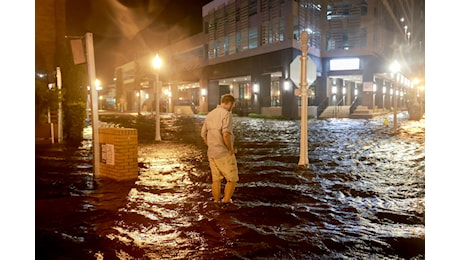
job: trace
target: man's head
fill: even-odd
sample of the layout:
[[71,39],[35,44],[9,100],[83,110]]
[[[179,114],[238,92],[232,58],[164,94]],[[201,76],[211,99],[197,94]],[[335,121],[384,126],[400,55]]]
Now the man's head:
[[221,106],[222,106],[229,111],[231,111],[235,103],[235,98],[230,94],[226,94],[222,96],[221,101]]

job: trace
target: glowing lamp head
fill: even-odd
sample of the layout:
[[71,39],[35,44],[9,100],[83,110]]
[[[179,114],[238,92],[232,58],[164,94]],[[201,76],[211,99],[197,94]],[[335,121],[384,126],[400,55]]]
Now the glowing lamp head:
[[399,72],[401,67],[398,61],[395,61],[395,63],[394,61],[390,67],[390,69],[393,73],[397,73]]
[[152,61],[152,64],[155,69],[157,69],[161,68],[162,64],[162,61],[158,54],[157,53]]

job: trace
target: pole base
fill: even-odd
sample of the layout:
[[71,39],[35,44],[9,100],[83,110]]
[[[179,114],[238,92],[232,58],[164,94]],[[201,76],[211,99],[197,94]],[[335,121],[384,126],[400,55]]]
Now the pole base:
[[309,160],[307,159],[300,159],[298,165],[305,165],[305,166],[309,165]]

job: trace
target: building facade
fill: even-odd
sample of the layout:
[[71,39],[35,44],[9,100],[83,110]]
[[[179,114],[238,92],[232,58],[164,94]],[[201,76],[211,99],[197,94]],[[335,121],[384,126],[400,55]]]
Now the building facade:
[[[413,76],[423,78],[424,74],[424,33],[415,33],[424,31],[423,12],[416,16],[413,10],[420,10],[420,1],[369,0],[215,0],[202,7],[203,32],[157,51],[167,64],[160,75],[163,88],[161,100],[169,102],[163,111],[175,112],[175,106],[192,105],[198,112],[206,112],[215,107],[223,94],[231,93],[239,100],[234,112],[244,115],[251,113],[274,115],[295,118],[300,115],[300,97],[296,95],[297,81],[291,78],[291,64],[300,54],[300,35],[303,30],[309,33],[308,56],[316,66],[316,81],[309,86],[311,90],[309,115],[316,116],[327,106],[354,106],[358,104],[372,109],[377,108],[390,109],[393,105],[393,98],[397,99],[398,107],[405,107]],[[154,85],[147,83],[144,91],[141,81],[134,80],[137,71],[132,64],[126,64],[117,68],[125,73],[123,77],[127,90],[145,92]],[[390,73],[390,64],[396,60],[401,64],[401,71]],[[129,87],[129,73],[135,86]],[[135,100],[135,95],[127,98]]]

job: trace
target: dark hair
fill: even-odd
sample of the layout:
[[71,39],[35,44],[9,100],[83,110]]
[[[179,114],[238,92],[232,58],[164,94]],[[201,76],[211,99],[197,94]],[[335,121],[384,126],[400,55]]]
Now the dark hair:
[[221,100],[221,104],[226,104],[230,102],[233,103],[235,103],[235,98],[230,94],[226,94],[222,96]]

